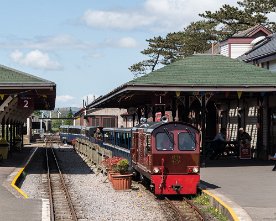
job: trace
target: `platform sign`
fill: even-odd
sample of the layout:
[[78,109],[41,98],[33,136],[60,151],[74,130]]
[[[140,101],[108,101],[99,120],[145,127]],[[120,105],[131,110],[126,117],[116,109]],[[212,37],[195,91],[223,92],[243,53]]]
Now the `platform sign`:
[[241,144],[240,147],[240,159],[251,159],[251,147],[250,143],[244,143],[246,144]]
[[33,99],[30,97],[19,97],[18,102],[18,108],[23,109],[33,109],[34,107]]

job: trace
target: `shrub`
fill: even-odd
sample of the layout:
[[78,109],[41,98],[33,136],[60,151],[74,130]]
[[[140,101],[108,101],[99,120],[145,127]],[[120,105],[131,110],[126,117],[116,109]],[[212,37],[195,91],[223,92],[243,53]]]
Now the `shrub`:
[[120,157],[110,157],[112,158],[106,157],[105,160],[102,161],[102,165],[108,170],[116,170],[117,164],[121,159],[122,161],[122,158]]
[[127,172],[129,167],[129,161],[126,159],[122,159],[117,163],[116,168],[115,170],[121,174],[123,174]]

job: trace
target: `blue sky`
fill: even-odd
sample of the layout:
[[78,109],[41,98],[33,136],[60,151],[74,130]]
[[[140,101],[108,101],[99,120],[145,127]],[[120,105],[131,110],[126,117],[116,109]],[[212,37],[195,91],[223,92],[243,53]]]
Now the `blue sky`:
[[75,106],[81,107],[83,98],[89,95],[89,102],[94,95],[103,95],[133,78],[127,67],[145,58],[139,53],[147,46],[146,39],[159,35],[164,36],[168,33],[181,30],[191,22],[199,19],[198,14],[208,10],[217,10],[223,3],[235,4],[235,0],[109,0],[60,0],[56,1],[52,0],[10,0],[1,2],[0,13],[0,64],[50,80],[57,84],[57,98],[56,107]]

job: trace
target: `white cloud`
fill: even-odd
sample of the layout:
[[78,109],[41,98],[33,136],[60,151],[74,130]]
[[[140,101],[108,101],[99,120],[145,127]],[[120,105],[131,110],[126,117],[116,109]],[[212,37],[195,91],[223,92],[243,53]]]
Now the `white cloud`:
[[77,39],[70,35],[64,34],[59,34],[61,35],[51,36],[37,36],[32,39],[24,39],[16,38],[8,39],[0,41],[0,48],[17,49],[31,49],[36,50],[34,49],[45,50],[55,50],[60,49],[64,50],[81,49],[79,50],[89,49],[97,47],[97,45],[91,42],[87,42]]
[[134,28],[144,27],[148,26],[152,24],[156,18],[152,16],[147,15],[143,15],[143,14],[138,12],[110,11],[105,11],[87,10],[82,17],[82,19],[87,26],[93,27],[104,28],[108,28],[121,29],[130,30]]
[[137,43],[135,39],[130,37],[123,37],[125,38],[121,38],[118,42],[118,46],[124,48],[133,48],[137,47]]
[[25,54],[17,49],[10,54],[10,57],[13,61],[22,65],[38,69],[53,70],[60,70],[62,67],[57,61],[51,60],[48,54],[46,53],[44,53],[39,50],[33,50]]
[[83,49],[92,48],[96,46],[92,43],[90,42],[81,41],[69,35],[65,34],[60,34],[62,35],[51,36],[35,37],[37,38],[33,41],[25,42],[25,47],[29,48],[33,48],[45,50],[68,49]]
[[138,44],[136,40],[134,38],[130,37],[123,37],[119,39],[109,39],[109,38],[104,40],[103,44],[102,42],[102,47],[106,47],[123,48],[134,48],[138,46]]
[[76,98],[70,95],[59,95],[61,96],[56,96],[56,101],[62,103],[66,103],[75,99]]
[[110,28],[122,30],[145,29],[155,31],[177,31],[188,25],[190,22],[199,20],[201,18],[197,15],[208,10],[213,11],[219,9],[224,4],[236,5],[236,0],[184,0],[146,0],[141,8],[125,11],[127,10],[105,10],[107,11],[99,10],[87,10],[82,17],[82,19],[87,26],[95,28]]

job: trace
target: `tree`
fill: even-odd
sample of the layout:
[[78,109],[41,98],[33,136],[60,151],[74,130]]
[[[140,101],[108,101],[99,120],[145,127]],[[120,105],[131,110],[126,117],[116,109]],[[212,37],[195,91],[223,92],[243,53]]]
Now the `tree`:
[[245,0],[238,2],[239,7],[232,6],[225,4],[218,10],[214,12],[209,11],[205,11],[205,12],[199,15],[207,20],[207,21],[216,23],[217,25],[222,27],[219,34],[220,39],[224,39],[238,32],[238,31],[245,30],[257,24],[263,24],[268,28],[273,30],[275,26],[275,22],[270,22],[267,16],[271,12],[275,12],[275,8],[276,0]]
[[149,59],[147,60],[142,61],[135,64],[130,67],[129,70],[135,74],[135,76],[139,75],[140,74],[145,74],[149,71],[154,71],[157,65],[161,63],[162,63],[162,56],[164,55],[166,40],[160,36],[156,37],[152,38],[154,39],[149,39],[145,40],[149,43],[149,47],[141,52],[143,54],[149,56]]
[[237,2],[240,7],[237,7],[225,4],[218,10],[214,12],[206,11],[200,15],[204,20],[193,22],[182,31],[174,33],[169,33],[164,39],[160,36],[147,40],[149,43],[148,48],[140,52],[150,58],[134,64],[129,69],[135,76],[153,71],[160,66],[169,64],[177,59],[196,53],[203,53],[211,47],[211,43],[225,39],[242,30],[245,30],[257,24],[262,24],[272,30],[276,31],[276,23],[269,21],[267,15],[272,12],[276,12],[276,0],[245,0]]
[[[73,113],[71,108],[70,106],[69,112],[68,112],[66,117],[69,118],[73,118]],[[69,119],[65,120],[64,124],[65,122],[65,125],[72,125],[73,124],[73,120],[72,119]]]
[[162,38],[161,36],[155,37],[152,39],[145,40],[150,43],[149,44],[147,49],[143,50],[141,53],[149,57],[148,61],[147,59],[132,65],[129,69],[135,76],[142,75],[155,70],[158,66],[167,65],[180,58],[195,53],[201,53],[207,50],[210,46],[210,42],[217,39],[216,35],[215,24],[210,22],[199,21],[191,23],[184,31],[168,33],[166,37]]

